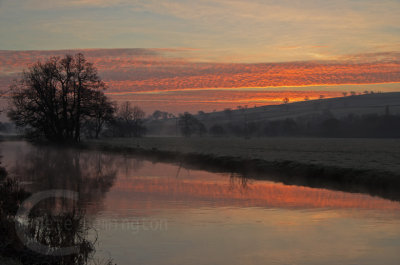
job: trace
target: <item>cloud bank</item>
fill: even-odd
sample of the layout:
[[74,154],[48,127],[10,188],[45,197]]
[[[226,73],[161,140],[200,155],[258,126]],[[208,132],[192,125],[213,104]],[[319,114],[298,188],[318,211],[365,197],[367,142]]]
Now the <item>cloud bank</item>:
[[88,50],[29,51],[0,51],[0,79],[11,78],[28,66],[38,60],[42,60],[51,56],[61,56],[67,53],[83,52],[89,60],[95,64],[104,80],[108,83],[111,92],[124,92],[163,91],[210,88],[278,87],[289,86],[299,86],[343,84],[364,84],[400,82],[400,53],[392,52],[373,54],[362,54],[346,56],[339,60],[331,61],[321,61],[247,64],[231,63],[202,63],[194,62],[188,57],[180,57],[187,49],[92,49]]
[[[108,93],[121,99],[125,98],[149,103],[171,101],[182,107],[197,102],[204,105],[211,104],[219,108],[241,104],[270,104],[281,100],[284,96],[288,96],[294,100],[302,100],[306,95],[312,98],[322,94],[329,96],[337,96],[341,93],[340,89],[333,90],[309,89],[304,92],[293,92],[283,91],[281,87],[322,86],[333,85],[356,84],[400,83],[400,53],[394,52],[349,55],[330,61],[309,61],[299,62],[247,64],[241,63],[204,63],[195,61],[196,51],[186,48],[179,49],[96,49],[74,50],[40,51],[0,51],[0,89],[6,89],[14,78],[24,69],[35,62],[53,56],[62,56],[67,53],[73,54],[79,52],[84,53],[88,60],[94,63],[102,77],[108,85]],[[250,92],[248,88],[259,88]]]

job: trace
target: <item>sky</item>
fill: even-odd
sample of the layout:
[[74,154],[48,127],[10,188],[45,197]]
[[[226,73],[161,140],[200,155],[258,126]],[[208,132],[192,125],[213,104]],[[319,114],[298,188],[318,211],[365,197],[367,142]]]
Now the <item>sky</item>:
[[107,93],[118,101],[131,100],[150,112],[159,107],[172,112],[221,109],[241,105],[255,105],[276,104],[288,95],[293,101],[316,97],[322,94],[328,97],[339,96],[344,91],[356,90],[400,91],[400,0],[355,0],[351,1],[309,0],[221,0],[217,1],[201,0],[129,0],[68,0],[0,0],[0,88],[6,89],[11,81],[21,71],[39,59],[43,60],[53,55],[61,56],[66,53],[83,52],[95,65],[109,86]]

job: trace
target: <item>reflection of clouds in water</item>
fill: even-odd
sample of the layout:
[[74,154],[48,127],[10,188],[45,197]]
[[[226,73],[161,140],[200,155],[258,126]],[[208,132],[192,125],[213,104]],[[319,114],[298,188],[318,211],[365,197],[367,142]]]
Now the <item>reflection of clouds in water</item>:
[[38,148],[26,143],[20,143],[2,144],[3,164],[9,169],[13,169],[13,175],[19,176],[19,180],[31,183],[25,186],[32,191],[36,191],[52,189],[69,189],[80,193],[80,202],[87,204],[89,213],[94,214],[106,209],[107,205],[111,203],[115,209],[127,204],[132,206],[145,198],[149,198],[148,205],[167,204],[172,197],[179,201],[195,201],[201,205],[212,200],[214,205],[269,205],[273,207],[283,207],[316,208],[320,207],[341,208],[390,209],[399,209],[399,203],[363,195],[332,191],[321,189],[284,185],[252,180],[238,174],[218,174],[181,164],[168,164],[145,160],[129,154],[124,155],[94,151],[55,148],[42,146]]

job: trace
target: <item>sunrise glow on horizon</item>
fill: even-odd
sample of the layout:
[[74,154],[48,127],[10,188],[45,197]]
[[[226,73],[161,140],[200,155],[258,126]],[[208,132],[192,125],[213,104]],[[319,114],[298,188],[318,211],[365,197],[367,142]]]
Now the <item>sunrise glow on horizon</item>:
[[243,1],[173,0],[163,1],[143,0],[129,1],[125,0],[107,1],[101,0],[45,1],[33,0],[21,1],[1,0],[0,5],[0,34],[8,37],[0,39],[0,89],[6,90],[14,78],[31,64],[49,57],[81,52],[98,68],[100,75],[108,85],[107,94],[117,101],[131,100],[149,112],[160,109],[177,113],[185,111],[208,111],[235,108],[239,105],[256,106],[281,103],[283,98],[288,97],[291,102],[323,97],[339,97],[344,92],[379,91],[383,92],[400,91],[400,27],[398,21],[400,10],[400,1],[336,1],[332,2],[319,0],[297,1]]

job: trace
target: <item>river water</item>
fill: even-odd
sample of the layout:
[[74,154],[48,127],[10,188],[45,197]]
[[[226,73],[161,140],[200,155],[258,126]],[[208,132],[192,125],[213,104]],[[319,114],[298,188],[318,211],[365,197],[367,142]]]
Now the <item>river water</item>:
[[400,264],[400,203],[368,195],[297,186],[292,186],[266,181],[247,179],[228,173],[215,173],[202,170],[187,169],[178,164],[156,163],[128,155],[47,147],[36,147],[24,142],[1,142],[2,164],[12,176],[16,176],[23,187],[32,193],[55,189],[79,191],[79,200],[91,224],[91,231],[88,237],[95,242],[96,250],[93,258],[99,260],[111,258],[118,265],[143,264],[149,265],[178,264],[192,265],[211,264],[356,264]]

